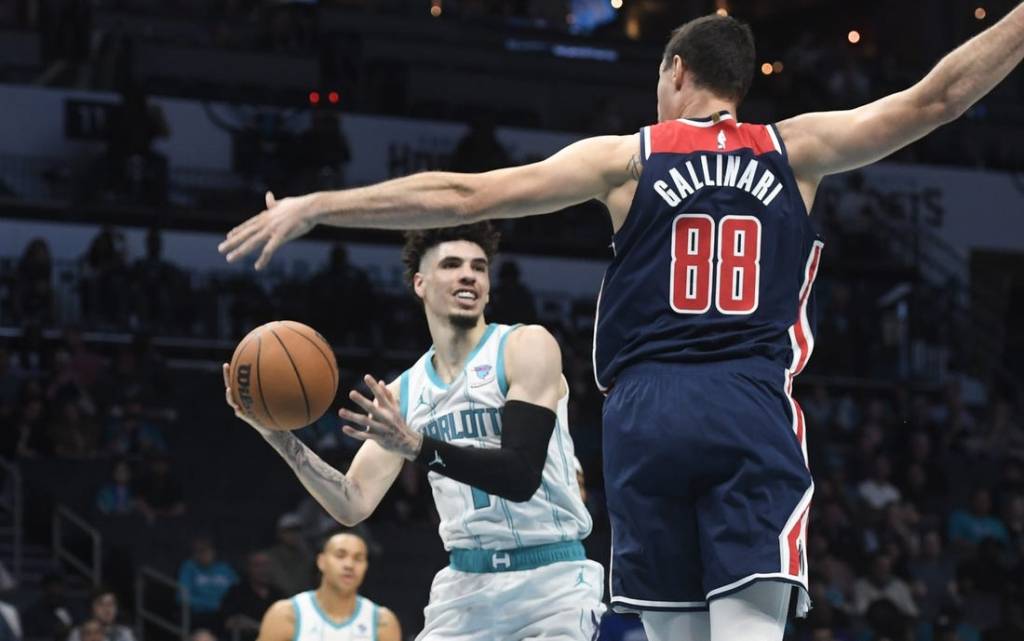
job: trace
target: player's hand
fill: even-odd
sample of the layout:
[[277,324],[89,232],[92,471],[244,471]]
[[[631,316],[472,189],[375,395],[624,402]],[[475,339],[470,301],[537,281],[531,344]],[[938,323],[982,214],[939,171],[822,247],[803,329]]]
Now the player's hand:
[[281,245],[310,231],[316,223],[313,202],[313,194],[276,200],[272,192],[268,191],[265,196],[266,204],[265,210],[229,231],[224,241],[219,244],[218,251],[226,256],[227,262],[234,262],[243,257],[261,249],[260,254],[255,264],[255,269],[260,270],[267,265],[272,256]]
[[361,427],[360,429],[347,425],[343,426],[344,433],[361,441],[372,440],[377,442],[385,449],[399,454],[409,460],[414,460],[419,453],[422,443],[422,435],[409,428],[402,414],[398,401],[384,383],[366,374],[364,380],[374,397],[372,401],[354,389],[349,394],[349,398],[362,408],[367,414],[361,414],[345,409],[338,410],[340,417]]
[[223,377],[225,388],[225,398],[228,405],[234,412],[235,416],[248,424],[262,434],[266,434],[273,431],[263,427],[250,417],[244,414],[241,409],[235,401],[232,395],[230,387],[229,366],[226,362],[222,366]]

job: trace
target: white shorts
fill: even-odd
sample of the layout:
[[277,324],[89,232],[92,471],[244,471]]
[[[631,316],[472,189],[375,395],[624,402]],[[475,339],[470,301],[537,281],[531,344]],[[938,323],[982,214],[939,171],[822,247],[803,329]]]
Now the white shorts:
[[447,567],[438,572],[432,584],[429,603],[424,611],[425,625],[416,641],[589,641],[595,639],[605,607],[603,603],[604,574],[601,565],[591,560],[558,562],[530,570],[493,573],[470,573],[457,571]]

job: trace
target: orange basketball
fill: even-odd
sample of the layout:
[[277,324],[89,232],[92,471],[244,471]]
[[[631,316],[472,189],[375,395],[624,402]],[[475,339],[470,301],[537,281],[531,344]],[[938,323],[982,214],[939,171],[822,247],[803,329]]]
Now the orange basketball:
[[338,368],[332,349],[321,335],[306,325],[292,321],[275,321],[255,328],[236,347],[229,366],[229,383],[233,398],[244,413],[265,428],[277,430],[292,430],[309,425],[318,419],[328,410],[335,398],[338,385]]

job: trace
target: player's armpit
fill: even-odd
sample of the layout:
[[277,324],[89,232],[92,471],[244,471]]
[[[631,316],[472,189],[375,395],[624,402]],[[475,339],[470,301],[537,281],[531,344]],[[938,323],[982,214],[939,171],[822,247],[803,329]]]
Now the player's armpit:
[[480,174],[463,176],[468,195],[463,213],[471,220],[521,217],[550,213],[593,199],[604,201],[612,190],[639,175],[639,134],[624,136],[601,136],[584,139],[568,146],[544,160],[522,166],[500,169]]
[[381,607],[379,610],[379,615],[377,629],[377,639],[380,641],[401,641],[401,626],[396,616],[390,609]]
[[274,603],[266,612],[261,623],[257,641],[291,641],[294,635],[295,619],[295,611],[291,602],[287,600],[281,600]]

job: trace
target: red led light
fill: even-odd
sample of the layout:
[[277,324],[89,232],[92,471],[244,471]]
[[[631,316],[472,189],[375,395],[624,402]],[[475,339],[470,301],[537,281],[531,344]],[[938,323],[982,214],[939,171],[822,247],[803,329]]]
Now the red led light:
[[328,95],[328,101],[333,104],[339,103],[340,99],[340,94],[336,91],[331,91]]
[[309,102],[314,105],[320,103],[320,96],[319,92],[315,91],[311,91],[308,96]]

